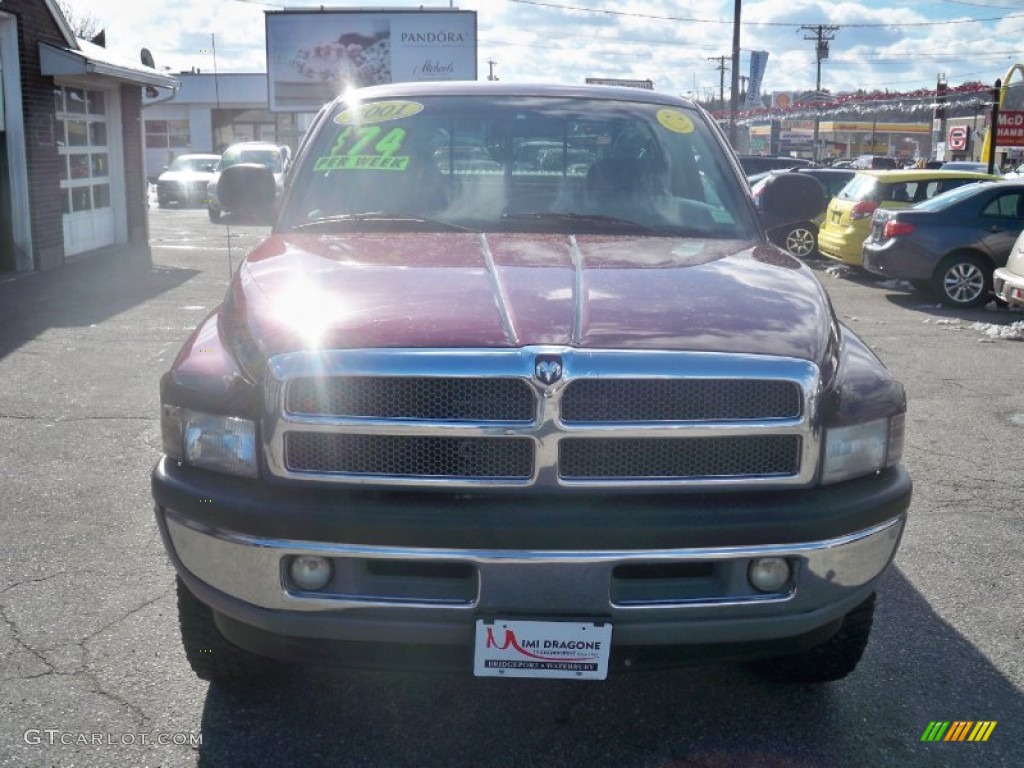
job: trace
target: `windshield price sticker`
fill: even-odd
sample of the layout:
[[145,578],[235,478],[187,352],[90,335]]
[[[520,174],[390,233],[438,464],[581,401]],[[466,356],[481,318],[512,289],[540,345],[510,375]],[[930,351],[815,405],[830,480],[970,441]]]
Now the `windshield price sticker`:
[[394,154],[401,149],[407,133],[401,128],[393,128],[385,134],[381,127],[376,125],[350,126],[341,131],[329,153],[318,158],[314,165],[314,172],[324,172],[345,169],[405,170],[409,162],[409,156],[398,156]]
[[407,118],[417,114],[424,109],[423,104],[412,101],[397,101],[389,101],[371,102],[347,109],[334,117],[334,122],[340,125],[352,125],[369,124]]
[[338,170],[365,169],[382,170],[392,170],[403,171],[407,168],[409,160],[408,156],[395,157],[363,155],[359,156],[337,155],[329,155],[318,158],[314,166],[314,172],[324,172]]
[[595,623],[499,620],[488,622],[478,619],[476,626],[474,674],[480,676],[531,678],[561,678],[605,680],[607,674],[611,643],[612,627],[610,623]]

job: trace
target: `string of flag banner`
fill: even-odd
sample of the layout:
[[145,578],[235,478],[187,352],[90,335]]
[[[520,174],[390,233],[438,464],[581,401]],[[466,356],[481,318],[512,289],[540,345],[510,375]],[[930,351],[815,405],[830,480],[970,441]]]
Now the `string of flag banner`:
[[[884,112],[899,111],[908,114],[930,113],[942,106],[956,110],[969,109],[978,111],[992,107],[991,86],[981,83],[967,83],[948,87],[940,100],[938,90],[921,89],[904,93],[882,92],[848,94],[811,101],[796,102],[784,106],[762,107],[736,112],[736,123],[742,125],[749,125],[769,119],[785,119],[844,118],[870,115]],[[711,114],[720,121],[727,121],[730,117],[729,110],[717,110]]]

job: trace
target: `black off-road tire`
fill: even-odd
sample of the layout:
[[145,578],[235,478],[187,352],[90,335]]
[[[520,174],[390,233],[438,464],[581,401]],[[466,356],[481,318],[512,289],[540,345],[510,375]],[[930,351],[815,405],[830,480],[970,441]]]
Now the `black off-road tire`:
[[281,665],[277,661],[256,655],[231,643],[221,633],[215,623],[212,610],[194,596],[179,576],[176,580],[180,630],[185,653],[192,670],[200,679],[225,685],[248,685],[265,682],[270,677],[276,677]]
[[772,682],[812,684],[831,682],[844,678],[854,670],[860,660],[868,642],[874,613],[875,594],[872,595],[846,615],[838,633],[825,643],[803,652],[787,656],[761,660],[751,663],[750,668],[761,677]]
[[212,207],[207,206],[209,220],[212,222],[217,222],[221,217],[221,211]]

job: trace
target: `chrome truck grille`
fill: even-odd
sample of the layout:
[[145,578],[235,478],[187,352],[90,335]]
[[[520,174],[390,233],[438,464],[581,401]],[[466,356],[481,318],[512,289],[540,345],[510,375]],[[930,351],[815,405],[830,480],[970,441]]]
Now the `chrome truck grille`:
[[797,486],[810,484],[816,472],[820,437],[815,427],[819,382],[818,367],[797,359],[750,355],[529,347],[520,349],[439,350],[395,349],[289,353],[271,359],[265,381],[264,443],[269,471],[278,477],[358,485],[471,488],[490,487],[636,487]]

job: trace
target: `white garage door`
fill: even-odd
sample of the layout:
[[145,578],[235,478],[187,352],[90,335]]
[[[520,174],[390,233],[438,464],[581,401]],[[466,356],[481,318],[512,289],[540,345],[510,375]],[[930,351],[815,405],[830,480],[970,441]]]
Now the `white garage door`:
[[111,192],[109,132],[108,127],[108,95],[105,91],[74,87],[56,87],[54,92],[58,122],[58,145],[63,165],[60,184],[63,197],[65,254],[70,255],[109,245],[115,242],[115,223]]

